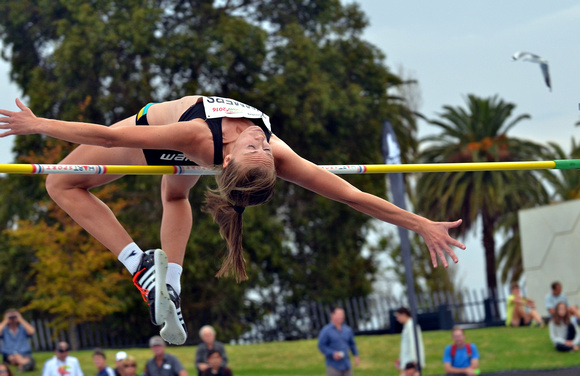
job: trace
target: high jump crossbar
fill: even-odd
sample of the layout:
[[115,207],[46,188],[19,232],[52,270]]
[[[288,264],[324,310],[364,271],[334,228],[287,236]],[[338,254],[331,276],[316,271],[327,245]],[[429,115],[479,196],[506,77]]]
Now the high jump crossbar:
[[[569,159],[565,160],[541,161],[495,162],[412,164],[401,164],[397,165],[385,164],[355,165],[320,165],[320,167],[334,174],[361,174],[439,172],[484,171],[527,170],[560,169],[580,169],[580,159]],[[82,165],[60,164],[0,164],[0,173],[15,174],[59,174],[112,175],[216,175],[216,170],[208,168],[195,166],[153,166],[131,165]]]

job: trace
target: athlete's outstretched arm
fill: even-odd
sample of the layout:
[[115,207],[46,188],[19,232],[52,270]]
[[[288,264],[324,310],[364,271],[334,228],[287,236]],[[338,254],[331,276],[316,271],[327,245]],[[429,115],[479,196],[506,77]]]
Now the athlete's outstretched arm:
[[192,154],[192,146],[197,144],[196,140],[197,132],[188,132],[186,128],[198,125],[196,120],[160,126],[134,127],[108,127],[95,124],[55,120],[36,117],[33,112],[17,98],[16,103],[21,111],[16,112],[0,109],[0,129],[7,129],[7,131],[0,133],[0,137],[16,135],[41,134],[78,144],[85,144],[106,147],[122,147],[177,150]]
[[452,228],[458,227],[462,221],[458,220],[454,222],[434,222],[420,216],[404,210],[379,197],[361,191],[343,179],[319,167],[296,154],[293,150],[277,138],[271,143],[275,159],[278,176],[283,179],[294,183],[328,198],[348,205],[356,210],[383,221],[412,230],[422,236],[429,249],[433,266],[437,268],[437,255],[446,268],[448,265],[443,252],[449,254],[454,262],[458,262],[457,257],[450,246],[454,246],[465,249],[462,243],[450,237],[448,231]]

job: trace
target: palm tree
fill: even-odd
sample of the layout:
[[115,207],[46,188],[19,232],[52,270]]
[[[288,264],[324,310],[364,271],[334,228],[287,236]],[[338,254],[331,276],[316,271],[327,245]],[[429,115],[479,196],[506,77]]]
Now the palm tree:
[[[565,201],[580,198],[580,175],[577,170],[568,169],[564,170],[543,170],[543,176],[547,181],[550,187],[553,189],[552,200]],[[580,145],[578,145],[573,137],[571,140],[571,150],[568,156],[559,145],[554,143],[548,143],[550,150],[545,151],[545,159],[576,159],[580,158]]]
[[[515,212],[520,209],[547,200],[547,194],[539,179],[539,175],[529,171],[487,171],[477,172],[463,171],[465,172],[429,173],[421,175],[417,184],[418,211],[436,220],[463,219],[463,224],[458,230],[459,235],[464,236],[475,224],[478,217],[482,222],[483,245],[485,250],[487,285],[493,292],[497,286],[495,242],[494,237],[498,221],[508,213]],[[522,120],[531,118],[526,114],[520,115],[509,121],[515,106],[500,99],[496,96],[489,98],[479,98],[471,94],[466,98],[467,108],[445,106],[440,120],[429,122],[442,129],[442,133],[422,140],[428,145],[419,157],[423,163],[499,162],[537,159],[542,147],[536,143],[516,138],[508,137],[507,132]]]

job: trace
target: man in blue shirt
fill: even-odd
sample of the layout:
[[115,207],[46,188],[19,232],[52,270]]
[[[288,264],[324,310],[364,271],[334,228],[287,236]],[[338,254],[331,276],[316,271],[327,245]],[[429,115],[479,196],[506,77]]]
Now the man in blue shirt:
[[17,366],[19,371],[32,371],[35,365],[29,339],[35,332],[34,327],[24,319],[16,309],[9,309],[5,314],[4,319],[0,324],[0,337],[3,341],[2,350],[3,361],[9,364]]
[[445,371],[448,375],[479,375],[479,353],[474,343],[465,343],[465,335],[462,328],[455,327],[452,331],[454,344],[446,346],[444,353],[443,359]]
[[331,322],[322,328],[318,338],[318,347],[321,352],[325,356],[327,372],[327,376],[352,376],[353,374],[349,354],[349,349],[354,356],[356,367],[359,363],[359,354],[354,339],[354,334],[351,328],[344,323],[345,315],[343,308],[334,307],[331,311],[330,318]]

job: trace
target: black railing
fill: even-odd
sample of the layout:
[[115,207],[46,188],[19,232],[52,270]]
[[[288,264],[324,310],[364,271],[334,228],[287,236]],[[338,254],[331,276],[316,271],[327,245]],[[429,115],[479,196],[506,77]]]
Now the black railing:
[[[470,327],[481,327],[503,325],[506,297],[499,291],[470,291],[463,291],[454,293],[417,294],[418,321],[423,331],[432,330],[449,330],[455,325]],[[248,343],[315,338],[323,326],[329,322],[330,305],[317,302],[306,302],[301,304],[279,306],[263,320],[257,323],[248,323],[251,329],[233,342],[238,343]],[[346,323],[358,334],[383,334],[400,332],[401,328],[394,318],[394,311],[402,306],[408,306],[407,297],[374,296],[365,298],[359,297],[337,301],[332,305],[341,306],[345,309]]]
[[[418,321],[423,330],[447,330],[456,325],[475,327],[495,326],[503,324],[506,297],[500,292],[483,291],[479,292],[468,290],[455,293],[444,293],[422,294],[417,295]],[[306,302],[296,305],[278,305],[260,321],[244,323],[250,328],[240,338],[220,339],[233,343],[251,343],[316,338],[319,332],[329,321],[330,305],[317,302]],[[121,320],[117,317],[97,322],[86,323],[78,325],[74,334],[79,349],[88,349],[96,347],[111,348],[136,347],[146,346],[150,337],[158,333],[159,328],[131,317]],[[394,311],[401,306],[408,306],[407,297],[379,296],[357,297],[338,301],[333,304],[345,308],[346,322],[357,334],[383,334],[400,332],[400,326],[394,318]],[[51,326],[47,320],[31,320],[36,332],[31,341],[35,351],[49,351],[53,349],[55,341],[64,340],[71,343],[70,333],[62,330],[57,332]],[[196,333],[190,333],[188,344],[197,343]],[[206,319],[211,320],[211,315]]]

